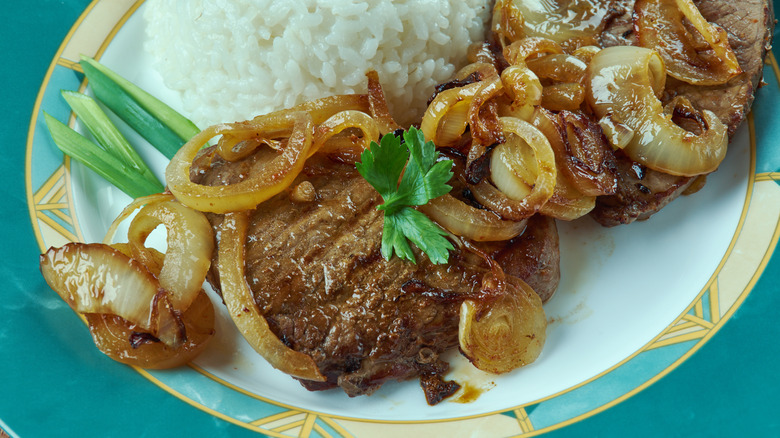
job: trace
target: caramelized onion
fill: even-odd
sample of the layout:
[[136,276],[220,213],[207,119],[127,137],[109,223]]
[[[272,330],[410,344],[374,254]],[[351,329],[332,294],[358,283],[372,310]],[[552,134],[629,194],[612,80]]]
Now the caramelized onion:
[[664,113],[663,106],[657,96],[663,89],[665,74],[664,63],[658,53],[650,49],[627,46],[605,48],[594,56],[589,69],[588,102],[598,117],[602,118],[608,115],[617,122],[625,125],[635,133],[623,150],[631,159],[659,171],[674,175],[689,176],[712,172],[716,169],[725,156],[728,141],[726,126],[709,110],[701,110],[702,132],[697,134],[690,132],[675,124],[670,115]]
[[[637,30],[639,45],[657,50],[663,58],[668,74],[682,81],[698,85],[713,85],[722,84],[742,72],[735,55],[728,42],[728,36],[724,29],[707,22],[693,2],[689,0],[637,0],[635,4],[634,22]],[[696,35],[704,41],[702,45],[696,39]]]
[[545,136],[549,141],[555,155],[556,169],[556,182],[553,194],[541,209],[540,213],[558,219],[570,221],[578,218],[586,214],[594,208],[596,197],[592,195],[585,195],[582,191],[578,190],[573,173],[568,167],[572,164],[572,157],[564,138],[565,134],[557,115],[540,107],[534,114],[533,123]]
[[231,318],[248,343],[275,368],[295,377],[308,380],[319,381],[326,380],[311,357],[289,348],[272,332],[265,318],[260,312],[245,278],[246,249],[245,244],[248,222],[247,213],[228,213],[224,218],[220,226],[220,241],[218,259],[218,268],[222,295]]
[[119,251],[105,244],[70,243],[58,248],[51,248],[40,257],[40,269],[49,286],[76,312],[82,314],[91,313],[110,314],[119,316],[173,348],[179,348],[186,340],[185,329],[179,316],[170,303],[168,292],[160,286],[159,281],[142,265]]
[[[437,94],[428,106],[422,118],[420,128],[424,135],[426,141],[433,141],[439,147],[443,147],[449,144],[443,140],[451,141],[455,136],[455,132],[459,136],[464,132],[467,126],[466,120],[453,127],[448,128],[446,139],[441,139],[437,138],[437,134],[444,119],[455,106],[461,102],[465,101],[470,102],[473,97],[484,86],[479,82],[475,82],[464,86],[445,90]],[[461,111],[465,107],[461,106]]]
[[202,289],[188,308],[180,315],[188,338],[177,348],[172,348],[164,343],[146,339],[126,320],[116,315],[92,313],[84,315],[94,341],[99,350],[116,361],[130,365],[150,369],[167,369],[182,365],[192,360],[202,352],[213,337],[215,316],[213,306],[210,299]]
[[493,182],[506,196],[519,202],[520,211],[515,212],[522,217],[527,217],[538,211],[552,195],[556,178],[556,170],[554,154],[547,138],[537,129],[530,124],[519,119],[507,117],[502,117],[500,121],[507,141],[499,145],[493,150],[491,160],[491,178]]
[[501,76],[502,81],[507,94],[511,100],[511,106],[502,111],[503,115],[509,116],[510,115],[528,121],[531,117],[536,106],[540,105],[542,101],[543,91],[542,85],[536,74],[525,66],[515,65],[508,67],[502,71]]
[[[169,189],[181,203],[199,211],[221,213],[251,209],[288,187],[301,170],[312,149],[313,125],[313,118],[310,113],[297,111],[293,112],[283,111],[248,122],[215,125],[202,131],[185,144],[170,161],[165,174]],[[253,169],[249,178],[236,184],[215,186],[206,186],[194,183],[190,179],[190,171],[193,160],[203,145],[213,137],[224,134],[255,136],[265,136],[264,128],[270,127],[274,130],[280,130],[284,125],[292,129],[283,151],[270,161],[264,163],[260,169]]]
[[614,7],[614,2],[610,1],[580,0],[560,0],[556,1],[542,0],[517,0],[513,2],[523,19],[522,28],[526,35],[534,37],[545,37],[550,38],[561,44],[577,47],[595,43],[604,26],[606,20],[612,12]]
[[501,45],[502,48],[525,36],[523,28],[523,18],[521,12],[513,0],[497,0],[494,5],[491,26],[492,33],[497,42]]
[[451,233],[476,241],[499,241],[508,240],[521,234],[525,228],[526,224],[525,220],[517,221],[503,220],[494,213],[470,206],[448,194],[433,199],[426,204],[418,207],[418,209]]
[[465,300],[461,305],[458,331],[460,350],[478,369],[495,374],[504,373],[533,362],[538,357],[545,342],[547,322],[540,298],[524,281],[513,277],[500,280],[492,273],[488,273],[483,280],[482,290],[487,294],[497,294],[497,298],[487,305],[476,300]]
[[134,259],[141,260],[145,265],[145,242],[150,233],[161,224],[165,226],[167,233],[167,248],[161,270],[157,276],[161,286],[171,293],[169,297],[174,308],[182,311],[188,308],[200,291],[211,263],[212,252],[214,247],[214,239],[212,227],[203,213],[191,209],[175,201],[166,201],[144,206],[131,222],[128,234],[128,239]]
[[[377,123],[372,117],[363,112],[352,110],[347,110],[336,113],[321,124],[317,126],[313,139],[313,145],[309,153],[311,154],[321,149],[326,152],[330,149],[328,142],[331,138],[349,128],[355,128],[362,131],[363,135],[359,138],[354,138],[350,137],[349,144],[352,148],[357,147],[362,150],[369,148],[371,141],[378,141],[380,132]],[[343,144],[332,148],[336,150],[344,148]]]
[[488,104],[490,100],[503,93],[503,85],[500,77],[496,76],[481,81],[482,86],[475,94],[471,100],[468,114],[471,136],[473,141],[486,146],[503,141],[503,137],[498,120],[497,108]]
[[395,131],[401,128],[390,114],[389,110],[383,90],[379,81],[378,73],[373,69],[366,73],[368,81],[368,96],[370,113],[378,126],[381,133],[384,134]]

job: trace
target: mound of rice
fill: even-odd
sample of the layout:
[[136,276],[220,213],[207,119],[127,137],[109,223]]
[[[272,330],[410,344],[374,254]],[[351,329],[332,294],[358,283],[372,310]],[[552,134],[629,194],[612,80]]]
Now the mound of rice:
[[466,63],[467,48],[471,43],[483,40],[490,13],[490,0],[303,0],[149,0],[144,4],[148,40],[145,45],[166,85],[181,94],[185,112],[201,127],[221,122],[242,120],[319,97],[366,91],[365,71],[373,69],[378,72],[393,115],[403,126],[420,119],[435,84],[448,80],[456,70]]

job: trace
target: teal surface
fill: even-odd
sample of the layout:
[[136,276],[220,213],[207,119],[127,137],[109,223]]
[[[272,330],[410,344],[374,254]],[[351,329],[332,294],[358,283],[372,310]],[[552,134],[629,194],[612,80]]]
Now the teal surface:
[[[4,281],[0,291],[0,426],[13,436],[97,436],[259,436],[254,433],[211,416],[167,394],[128,367],[104,366],[108,359],[96,350],[71,349],[70,339],[83,336],[83,325],[64,304],[53,298],[37,269],[38,251],[29,218],[24,182],[24,159],[27,131],[34,102],[48,65],[67,32],[89,2],[85,0],[42,1],[32,2],[14,0],[4,3],[8,16],[0,46],[6,59],[2,68],[3,89],[0,110],[4,157],[0,162],[0,186],[5,194],[2,204],[3,225],[0,229],[0,277]],[[780,346],[776,313],[780,306],[780,258],[776,253],[753,291],[723,328],[689,359],[659,381],[624,402],[584,420],[545,435],[553,437],[760,436],[780,436]],[[780,157],[766,157],[759,172],[780,171]],[[33,341],[24,343],[17,341],[22,336]],[[770,108],[775,102],[762,102]]]

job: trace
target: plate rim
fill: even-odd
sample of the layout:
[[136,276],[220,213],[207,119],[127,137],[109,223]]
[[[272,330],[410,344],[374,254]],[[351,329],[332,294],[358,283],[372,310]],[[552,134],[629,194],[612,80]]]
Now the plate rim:
[[[680,313],[673,323],[634,353],[595,376],[570,387],[532,402],[484,413],[461,417],[427,420],[375,420],[323,413],[288,405],[251,393],[253,397],[263,402],[314,414],[318,416],[370,423],[389,424],[423,424],[453,422],[501,414],[551,400],[589,384],[610,373],[645,351],[660,338],[702,298],[729,258],[740,235],[750,208],[750,202],[757,183],[764,180],[757,175],[757,141],[752,111],[747,118],[750,142],[750,167],[747,192],[737,228],[722,259],[706,284],[684,311]],[[592,416],[637,394],[673,370],[709,341],[731,317],[752,291],[775,250],[780,236],[780,223],[775,225],[775,230],[757,268],[751,275],[749,282],[717,323],[689,349],[660,372],[633,389],[607,403],[546,428],[528,431],[529,436],[556,429]],[[62,53],[86,18],[98,4],[107,5],[107,0],[93,0],[82,13],[63,40],[47,70],[35,102],[27,138],[25,157],[25,183],[30,218],[39,249],[45,250],[45,238],[38,222],[31,177],[33,165],[32,155],[43,102],[43,96],[50,84],[55,68],[62,60]],[[148,371],[133,367],[142,375],[160,388],[195,407],[237,425],[265,433],[273,433],[273,431],[258,428],[216,411],[185,396],[154,377]],[[130,7],[114,25],[113,30],[101,44],[96,59],[107,49],[117,32],[145,1],[143,0],[124,0]],[[64,169],[65,189],[70,195],[70,158],[65,156],[62,165]],[[774,54],[770,51],[767,58],[776,74],[779,70]],[[76,237],[82,236],[77,219],[73,224]],[[74,209],[72,196],[68,196],[70,211]],[[777,176],[768,176],[767,181],[777,183]],[[780,81],[780,75],[776,75],[776,80]]]

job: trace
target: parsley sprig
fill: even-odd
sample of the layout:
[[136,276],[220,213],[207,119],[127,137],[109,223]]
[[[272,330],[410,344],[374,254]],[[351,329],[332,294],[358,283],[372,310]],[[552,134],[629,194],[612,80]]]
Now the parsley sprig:
[[357,170],[380,194],[385,202],[376,208],[384,211],[384,224],[381,251],[383,256],[389,260],[395,252],[400,258],[415,262],[415,257],[407,239],[425,253],[434,264],[447,263],[450,250],[454,249],[452,243],[444,237],[448,234],[425,215],[412,207],[426,204],[430,200],[448,193],[453,188],[446,183],[452,178],[453,160],[440,160],[438,152],[432,142],[426,142],[422,132],[413,127],[403,133],[403,144],[398,136],[391,134],[383,135],[379,143],[372,142],[370,147],[361,154],[361,162],[356,163]]

